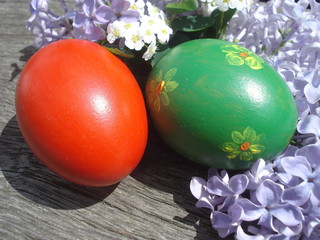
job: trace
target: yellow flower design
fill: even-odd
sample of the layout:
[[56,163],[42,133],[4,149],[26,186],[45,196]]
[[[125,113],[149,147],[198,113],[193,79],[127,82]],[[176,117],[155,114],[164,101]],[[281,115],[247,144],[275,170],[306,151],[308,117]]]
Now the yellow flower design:
[[229,64],[239,66],[245,64],[249,66],[251,68],[255,70],[261,69],[262,67],[263,60],[252,52],[245,48],[237,45],[226,45],[222,47],[222,51],[226,53],[227,53],[226,58]]
[[240,158],[240,160],[247,161],[249,161],[253,159],[253,154],[258,154],[264,151],[265,147],[263,145],[259,144],[264,136],[264,134],[257,135],[255,130],[249,127],[248,127],[243,131],[242,135],[241,133],[237,131],[233,131],[231,135],[233,142],[227,142],[222,145],[221,148],[224,152],[226,152],[228,160],[229,159],[235,159],[238,155]]
[[174,91],[178,86],[179,85],[176,81],[172,81],[173,76],[176,74],[177,70],[176,68],[171,68],[163,77],[163,73],[162,70],[159,71],[155,78],[150,81],[150,93],[148,97],[149,101],[153,106],[157,113],[158,111],[159,113],[161,104],[168,106],[170,103],[170,101],[167,93]]

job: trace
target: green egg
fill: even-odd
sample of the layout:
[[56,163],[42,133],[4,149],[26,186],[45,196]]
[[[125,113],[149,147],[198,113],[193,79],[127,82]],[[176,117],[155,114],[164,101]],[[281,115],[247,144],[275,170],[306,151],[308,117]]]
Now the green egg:
[[191,160],[212,167],[224,169],[246,169],[252,166],[257,159],[262,158],[267,161],[272,160],[286,149],[295,131],[297,122],[297,111],[293,96],[285,82],[277,72],[261,58],[244,47],[226,41],[211,39],[200,39],[187,42],[177,46],[171,50],[158,61],[151,72],[146,85],[146,96],[148,108],[156,128],[166,143],[177,152]]

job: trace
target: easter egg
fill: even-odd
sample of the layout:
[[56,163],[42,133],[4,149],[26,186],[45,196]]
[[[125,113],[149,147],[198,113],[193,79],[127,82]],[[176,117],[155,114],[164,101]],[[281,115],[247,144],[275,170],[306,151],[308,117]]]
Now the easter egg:
[[297,111],[293,96],[282,78],[266,61],[247,49],[236,44],[221,40],[209,39],[199,39],[183,43],[173,48],[158,61],[149,75],[145,89],[148,108],[156,128],[166,143],[183,156],[204,165],[224,169],[248,169],[259,157],[269,161],[273,159],[285,150],[294,134],[297,122]]
[[102,46],[85,40],[72,39],[58,41],[50,44],[37,51],[26,64],[20,76],[16,90],[16,114],[18,123],[24,139],[38,159],[46,166],[62,178],[81,185],[99,187],[112,185],[120,181],[131,173],[139,163],[145,150],[148,132],[146,108],[141,90],[134,77],[126,65]]

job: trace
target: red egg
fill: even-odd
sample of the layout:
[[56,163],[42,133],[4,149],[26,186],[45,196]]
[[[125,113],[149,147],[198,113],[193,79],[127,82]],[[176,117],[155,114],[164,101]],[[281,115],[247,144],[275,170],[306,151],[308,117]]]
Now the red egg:
[[68,180],[81,185],[92,186],[106,186],[114,184],[120,181],[131,173],[139,163],[145,150],[148,131],[146,110],[142,93],[134,77],[125,64],[100,45],[85,40],[71,39],[52,43],[41,49],[31,57],[21,73],[16,90],[16,114],[18,123],[25,140],[39,160],[55,173]]

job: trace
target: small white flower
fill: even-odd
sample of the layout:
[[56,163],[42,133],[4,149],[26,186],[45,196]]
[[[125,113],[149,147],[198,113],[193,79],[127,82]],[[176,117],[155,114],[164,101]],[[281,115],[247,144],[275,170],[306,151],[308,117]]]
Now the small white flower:
[[249,7],[250,4],[251,6],[252,0],[214,0],[214,2],[221,12],[222,11],[226,11],[230,9],[233,9],[242,10]]
[[143,15],[142,17],[141,15],[140,21],[143,25],[144,24],[148,25],[154,28],[156,28],[159,23],[162,20],[157,17],[145,15]]
[[148,44],[154,42],[156,42],[156,37],[155,33],[154,28],[153,28],[149,25],[145,24],[141,24],[141,27],[139,29],[139,33],[142,37],[144,42]]
[[115,21],[113,22],[108,24],[107,31],[107,39],[109,43],[113,43],[116,40],[124,36],[124,34],[125,30],[126,30],[124,26],[124,22],[120,21]]
[[145,8],[145,4],[144,0],[136,0],[138,1],[132,0],[126,0],[130,2],[130,8],[131,10],[135,10],[139,12],[142,16],[144,14]]
[[133,28],[128,32],[126,32],[125,37],[125,44],[129,49],[139,51],[143,48],[144,45],[143,38],[139,32],[139,26],[135,28]]
[[148,44],[156,41],[156,34],[158,27],[159,24],[163,21],[158,18],[145,15],[144,15],[140,18],[141,24],[140,29],[140,33],[143,37],[143,41]]
[[148,13],[150,16],[154,16],[157,17],[161,15],[161,10],[155,6],[153,5],[149,2],[146,3],[147,7]]
[[123,23],[125,34],[130,34],[130,32],[136,32],[139,27],[140,27],[140,23],[138,22],[123,22]]
[[[211,2],[208,1],[209,2],[201,2],[200,9],[203,16],[207,16],[207,17],[211,15],[212,13],[217,7],[214,2],[212,2],[214,0],[211,0]],[[206,0],[201,0],[204,1]]]
[[170,36],[173,32],[173,30],[167,25],[163,23],[164,24],[159,25],[158,31],[157,32],[157,36],[160,43],[163,44],[169,41]]
[[153,43],[149,45],[146,51],[143,55],[142,58],[146,61],[150,60],[152,57],[156,52],[157,47],[155,43]]

